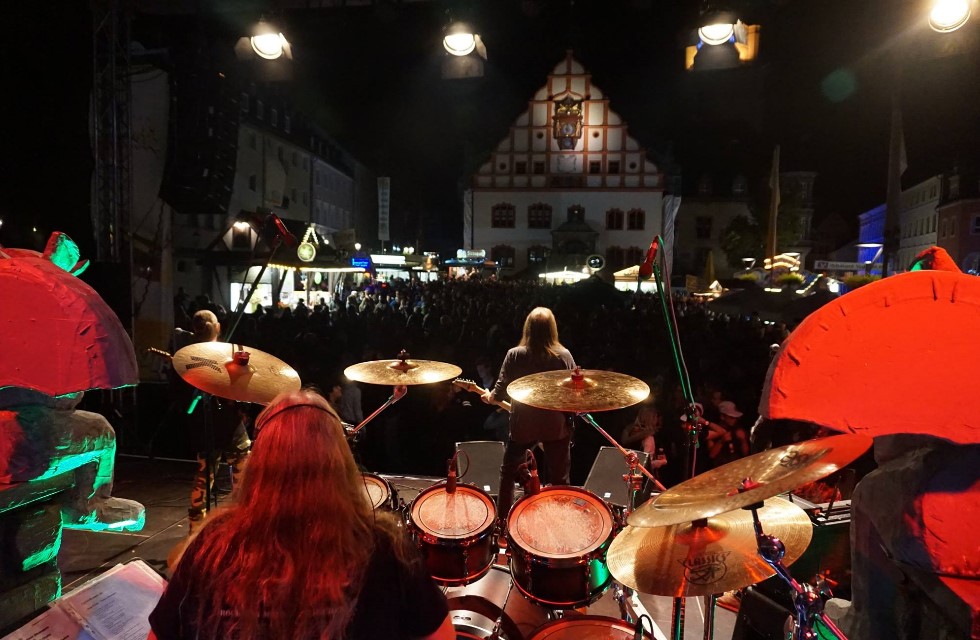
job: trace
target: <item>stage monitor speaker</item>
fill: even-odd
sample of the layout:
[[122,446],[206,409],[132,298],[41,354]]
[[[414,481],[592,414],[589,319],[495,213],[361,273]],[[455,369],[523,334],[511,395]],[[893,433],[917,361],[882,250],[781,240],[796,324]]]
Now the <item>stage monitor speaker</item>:
[[[466,453],[469,459],[469,466],[465,470],[465,476],[460,478],[460,482],[472,484],[495,496],[499,493],[500,475],[500,469],[504,455],[504,443],[499,441],[467,441],[456,443],[456,450]],[[464,471],[465,460],[459,460],[460,472]]]
[[788,618],[791,614],[790,610],[760,592],[754,587],[749,587],[742,592],[740,605],[732,635],[732,640],[781,640],[787,637],[785,629]]
[[[584,488],[607,502],[620,506],[627,506],[628,500],[628,487],[623,478],[624,474],[628,473],[629,468],[623,456],[616,447],[605,446],[600,448],[585,483]],[[646,465],[649,457],[647,453],[639,451],[633,451],[638,455],[640,465]]]

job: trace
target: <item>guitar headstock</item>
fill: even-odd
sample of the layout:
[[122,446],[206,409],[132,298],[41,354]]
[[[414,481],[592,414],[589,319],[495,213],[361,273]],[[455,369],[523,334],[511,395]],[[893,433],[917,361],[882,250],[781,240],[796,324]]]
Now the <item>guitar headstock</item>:
[[483,390],[473,381],[468,379],[462,378],[458,378],[454,380],[453,379],[452,384],[463,390],[470,392],[480,392]]

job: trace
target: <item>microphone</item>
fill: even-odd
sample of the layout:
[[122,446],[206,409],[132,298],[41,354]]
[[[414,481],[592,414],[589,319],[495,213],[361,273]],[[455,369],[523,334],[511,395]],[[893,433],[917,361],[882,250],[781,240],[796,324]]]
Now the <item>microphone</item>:
[[455,455],[447,461],[448,467],[446,489],[447,493],[451,494],[455,493],[457,485],[457,468]]
[[529,476],[527,492],[530,495],[535,495],[539,493],[541,488],[540,480],[537,472],[536,461],[532,453],[527,463],[527,468],[529,472]]
[[655,236],[651,242],[644,261],[640,266],[639,271],[639,278],[644,279],[649,278],[653,273],[653,265],[659,249],[659,236]]

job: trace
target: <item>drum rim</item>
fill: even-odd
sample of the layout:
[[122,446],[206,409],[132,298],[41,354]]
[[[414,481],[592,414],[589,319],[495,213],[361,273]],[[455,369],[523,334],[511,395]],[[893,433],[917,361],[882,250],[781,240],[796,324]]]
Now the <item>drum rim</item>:
[[[609,623],[604,627],[620,630],[628,633],[631,639],[635,631],[635,627],[627,623],[621,619],[608,616],[594,615],[582,615],[584,616],[564,617],[560,619],[547,622],[536,629],[525,640],[548,640],[544,634],[555,629],[577,627],[587,623],[599,621]],[[645,639],[652,637],[644,630],[642,637]]]
[[368,484],[372,484],[385,490],[380,501],[376,502],[372,500],[371,502],[373,510],[379,508],[391,501],[394,494],[394,490],[391,484],[386,479],[379,475],[367,472],[361,472],[362,479],[364,480],[364,488],[369,498],[372,497],[368,488]]
[[[606,502],[593,493],[581,487],[566,485],[555,485],[544,488],[537,494],[523,496],[511,507],[508,518],[506,535],[509,541],[522,550],[534,557],[555,560],[573,559],[587,557],[610,543],[612,537],[615,531],[615,520],[609,507]],[[512,532],[519,519],[519,509],[523,509],[526,504],[532,500],[548,493],[557,491],[568,491],[590,497],[595,500],[592,504],[603,507],[599,511],[603,522],[602,533],[594,544],[588,546],[578,551],[559,554],[540,551],[522,543],[521,539]]]
[[483,500],[488,507],[488,516],[482,525],[473,531],[463,534],[449,534],[435,530],[421,523],[418,514],[423,498],[440,490],[445,490],[446,482],[441,482],[421,490],[412,501],[408,511],[409,522],[428,544],[449,544],[457,546],[446,541],[452,541],[456,543],[482,539],[492,530],[497,520],[496,507],[495,503],[488,493],[479,487],[468,483],[457,483],[457,491],[462,490],[467,493],[474,493]]

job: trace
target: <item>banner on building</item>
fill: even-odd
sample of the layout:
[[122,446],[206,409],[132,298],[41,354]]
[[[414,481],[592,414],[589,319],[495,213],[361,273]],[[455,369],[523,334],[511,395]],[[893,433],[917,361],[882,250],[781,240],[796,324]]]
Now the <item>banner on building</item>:
[[466,189],[463,195],[463,239],[462,246],[466,249],[475,249],[474,245],[473,194],[472,189]]
[[378,239],[382,241],[390,241],[389,219],[390,205],[390,177],[378,177]]
[[664,223],[663,233],[664,247],[664,260],[669,269],[673,270],[673,265],[672,261],[676,232],[676,219],[681,202],[681,195],[667,195],[664,199],[664,213],[663,217]]

